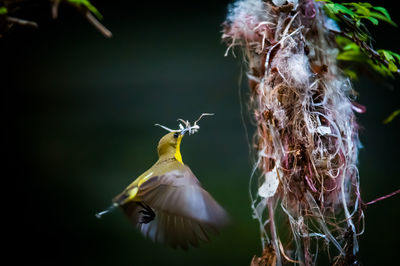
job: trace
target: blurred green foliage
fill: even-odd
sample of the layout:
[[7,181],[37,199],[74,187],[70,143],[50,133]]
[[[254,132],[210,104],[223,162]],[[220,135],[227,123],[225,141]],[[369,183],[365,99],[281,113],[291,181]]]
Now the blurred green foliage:
[[66,0],[66,2],[76,6],[79,8],[85,7],[83,8],[85,8],[91,12],[99,19],[103,19],[103,16],[94,5],[93,6],[89,0]]
[[[375,26],[379,24],[379,21],[384,21],[394,26],[398,26],[391,18],[386,8],[378,6],[374,6],[366,2],[349,2],[337,3],[331,0],[318,0],[324,3],[324,10],[329,17],[339,23],[340,29],[339,33],[334,31],[336,35],[336,40],[340,49],[337,59],[344,61],[352,61],[358,63],[366,63],[370,66],[377,72],[384,76],[393,77],[393,74],[400,74],[400,55],[389,50],[380,49],[375,51],[368,43],[371,38],[363,21],[369,21]],[[357,72],[349,68],[344,71],[351,79],[357,79]]]
[[387,10],[383,7],[378,6],[374,6],[367,2],[357,2],[359,3],[351,2],[337,3],[330,0],[319,0],[325,3],[324,8],[327,15],[337,21],[341,21],[343,19],[338,15],[344,15],[351,20],[352,20],[357,27],[361,27],[363,20],[368,20],[375,25],[379,25],[379,21],[383,21],[393,25],[393,26],[397,26],[395,22],[393,22]]
[[0,15],[4,15],[7,14],[8,11],[6,7],[2,6],[4,7],[0,7]]
[[[336,37],[336,41],[340,50],[337,59],[341,61],[347,61],[367,64],[373,69],[377,72],[384,76],[394,77],[392,73],[396,73],[400,64],[400,55],[391,51],[381,49],[376,51],[388,62],[387,66],[368,57],[356,43],[349,39],[345,37],[338,35]],[[345,68],[344,71],[351,79],[357,79],[358,77],[356,72],[350,68]]]
[[385,124],[387,124],[393,121],[393,119],[399,115],[400,115],[400,109],[398,109],[396,110],[382,122]]

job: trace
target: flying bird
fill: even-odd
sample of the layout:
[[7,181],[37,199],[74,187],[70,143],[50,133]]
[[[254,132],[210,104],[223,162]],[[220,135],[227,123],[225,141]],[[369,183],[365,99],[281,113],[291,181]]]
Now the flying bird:
[[105,211],[95,214],[98,218],[116,207],[120,207],[131,221],[141,232],[145,236],[156,242],[163,243],[175,248],[187,249],[190,245],[197,247],[199,243],[209,241],[209,234],[216,234],[228,221],[228,217],[225,211],[201,185],[199,181],[188,166],[183,163],[180,147],[182,139],[185,134],[193,134],[200,128],[197,122],[205,115],[213,115],[205,113],[191,126],[189,122],[179,119],[186,126],[180,125],[180,130],[175,130],[156,124],[170,132],[163,136],[158,143],[158,161],[129,185],[113,199],[113,205]]

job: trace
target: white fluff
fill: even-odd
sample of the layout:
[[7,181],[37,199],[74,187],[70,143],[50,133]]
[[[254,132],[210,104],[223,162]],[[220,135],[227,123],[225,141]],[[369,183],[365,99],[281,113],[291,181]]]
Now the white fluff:
[[289,76],[295,83],[300,84],[308,83],[308,82],[310,75],[308,59],[304,54],[293,54],[288,58],[286,68],[287,73],[288,72]]
[[298,0],[288,0],[288,2],[293,4],[295,9],[297,8],[298,4]]
[[272,0],[272,1],[274,5],[279,7],[285,4],[286,2],[294,4],[293,5],[295,10],[297,8],[298,4],[298,0]]
[[262,0],[244,0],[240,1],[237,1],[232,5],[229,6],[229,9],[227,19],[228,21],[232,21],[243,20],[243,18],[250,16],[258,16],[265,17],[265,8],[264,4]]
[[320,126],[317,128],[317,132],[322,135],[324,135],[331,134],[331,130],[330,127],[324,126]]
[[265,174],[265,179],[264,183],[260,186],[258,192],[259,196],[263,197],[264,198],[268,198],[274,196],[276,192],[279,185],[279,179],[276,167],[275,165],[275,168],[271,171]]
[[273,5],[280,6],[281,6],[286,3],[286,0],[273,0],[271,1],[275,4]]

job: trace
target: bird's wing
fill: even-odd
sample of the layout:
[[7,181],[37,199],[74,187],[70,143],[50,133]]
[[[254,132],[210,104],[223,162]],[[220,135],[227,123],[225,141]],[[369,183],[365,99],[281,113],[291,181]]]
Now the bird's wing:
[[142,215],[141,211],[143,208],[136,202],[132,201],[120,206],[131,221],[141,232],[144,236],[149,238],[156,242],[169,245],[173,248],[179,247],[185,250],[191,245],[192,246],[197,247],[200,242],[208,242],[210,234],[215,234],[218,232],[216,228],[207,224],[185,217],[169,214],[163,211],[155,210],[155,219],[147,223],[140,223]]
[[192,172],[189,167],[186,166],[181,169],[171,171],[159,176],[152,177],[141,185],[138,194],[140,199],[155,210],[170,216],[183,217],[202,224],[210,226],[217,229],[226,224],[228,220],[226,212],[213,198],[209,193],[202,188],[198,180]]

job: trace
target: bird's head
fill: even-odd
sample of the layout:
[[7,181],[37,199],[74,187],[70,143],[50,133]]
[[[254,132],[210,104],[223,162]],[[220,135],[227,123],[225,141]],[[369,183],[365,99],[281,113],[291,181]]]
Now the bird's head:
[[174,154],[175,158],[182,163],[182,158],[180,152],[180,144],[183,137],[186,133],[190,135],[195,133],[201,128],[197,123],[203,116],[210,115],[214,114],[204,113],[194,122],[193,127],[188,120],[178,119],[181,123],[179,125],[179,130],[174,130],[164,126],[157,124],[155,124],[170,132],[163,136],[160,140],[158,146],[158,154],[160,158],[160,156]]
[[158,146],[158,155],[161,156],[161,155],[170,153],[174,154],[176,151],[180,149],[180,144],[184,134],[185,133],[181,134],[181,132],[170,132],[163,136],[160,140]]

